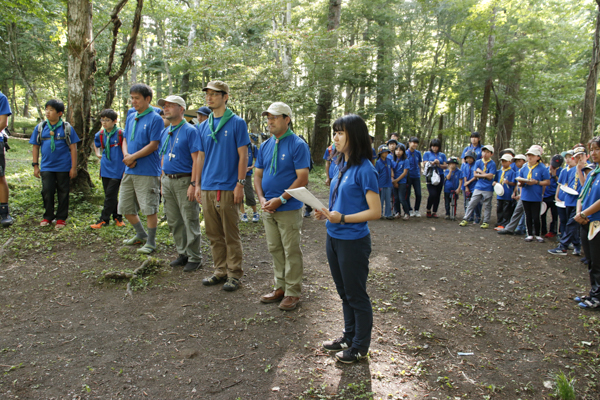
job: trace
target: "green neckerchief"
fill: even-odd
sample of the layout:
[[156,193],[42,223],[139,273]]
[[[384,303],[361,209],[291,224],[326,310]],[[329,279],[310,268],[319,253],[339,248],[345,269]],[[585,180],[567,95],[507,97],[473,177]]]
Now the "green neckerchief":
[[150,112],[154,112],[154,110],[152,107],[148,107],[144,112],[140,114],[136,112],[136,114],[134,118],[134,122],[130,140],[133,141],[134,139],[135,131],[137,123],[138,120],[142,117],[150,113]]
[[294,134],[295,133],[290,130],[289,127],[285,134],[282,135],[279,139],[275,138],[275,144],[272,157],[270,171],[271,175],[276,175],[277,171],[278,146],[279,142],[285,138]]
[[63,123],[62,119],[59,119],[59,122],[54,126],[53,127],[49,120],[48,122],[48,126],[50,131],[51,145],[51,152],[55,151],[55,132],[59,127],[63,125]]
[[216,130],[215,131],[213,127],[214,123],[214,112],[213,112],[209,115],[208,122],[209,128],[211,132],[209,136],[213,139],[216,144],[217,140],[216,135],[218,132],[228,121],[230,119],[235,115],[229,108],[226,108],[224,115],[221,118]]
[[169,128],[168,135],[159,153],[160,156],[163,156],[166,152],[168,147],[167,147],[170,140],[170,138],[175,130],[181,127],[186,121],[185,119],[181,119],[183,120],[177,125],[173,127],[172,124]]
[[104,152],[108,161],[110,161],[110,138],[118,131],[118,127],[115,125],[110,133],[106,134],[106,131],[103,129],[101,132],[101,134],[105,135]]
[[597,176],[600,172],[600,166],[599,164],[594,171],[590,173],[591,175],[587,180],[585,184],[584,188],[578,199],[582,200],[583,203],[583,201],[589,192],[594,180],[596,179],[596,174]]

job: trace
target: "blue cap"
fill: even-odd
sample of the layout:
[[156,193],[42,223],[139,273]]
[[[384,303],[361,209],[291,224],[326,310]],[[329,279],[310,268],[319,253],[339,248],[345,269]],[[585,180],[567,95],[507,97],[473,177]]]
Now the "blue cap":
[[205,106],[201,106],[197,111],[197,113],[202,114],[206,116],[209,116],[211,114],[212,110],[209,108]]

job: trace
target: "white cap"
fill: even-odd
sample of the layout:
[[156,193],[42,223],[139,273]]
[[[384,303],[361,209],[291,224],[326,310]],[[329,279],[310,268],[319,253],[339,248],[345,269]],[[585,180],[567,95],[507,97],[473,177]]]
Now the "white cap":
[[578,147],[573,150],[573,157],[577,156],[581,154],[586,154],[586,151],[584,147]]
[[292,112],[290,107],[286,104],[282,102],[276,102],[271,104],[267,110],[262,112],[262,116],[267,116],[265,115],[270,114],[276,116],[282,115],[286,115],[292,118]]
[[528,154],[534,155],[540,157],[541,157],[541,152],[539,148],[539,146],[531,146],[529,150],[526,153],[526,155],[530,155]]
[[164,99],[160,99],[158,100],[158,104],[159,106],[164,108],[165,103],[168,102],[180,105],[182,107],[183,107],[185,111],[187,108],[185,100],[181,97],[179,96],[172,95],[168,96]]
[[527,159],[524,154],[520,154],[516,155],[513,159],[513,161],[516,160],[520,160],[527,161]]
[[491,145],[486,145],[482,147],[482,150],[487,150],[491,152],[492,153],[494,153],[494,147]]
[[501,160],[504,160],[510,162],[512,161],[513,157],[511,154],[505,153],[501,158]]

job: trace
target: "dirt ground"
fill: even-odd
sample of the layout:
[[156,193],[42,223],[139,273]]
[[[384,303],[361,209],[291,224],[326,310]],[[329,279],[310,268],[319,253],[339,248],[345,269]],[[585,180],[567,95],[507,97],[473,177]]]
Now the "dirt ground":
[[39,231],[35,240],[12,245],[4,232],[0,278],[0,399],[369,399],[549,399],[555,373],[562,371],[576,379],[578,398],[598,399],[598,334],[600,323],[597,313],[580,310],[570,298],[587,290],[587,272],[577,256],[555,257],[546,252],[554,243],[525,243],[521,237],[503,237],[474,225],[462,228],[455,222],[417,218],[406,221],[375,221],[370,223],[373,247],[368,288],[375,312],[371,357],[355,365],[342,365],[321,349],[320,342],[338,337],[343,327],[341,305],[327,267],[324,244],[327,232],[321,222],[305,218],[303,228],[305,273],[302,302],[297,311],[282,312],[273,304],[260,304],[259,297],[270,290],[273,273],[261,223],[242,226],[245,276],[240,291],[229,293],[200,283],[211,271],[210,251],[204,241],[204,269],[189,275],[166,264],[176,256],[174,246],[160,245],[157,256],[166,263],[125,298],[126,283],[102,280],[103,271],[137,267],[140,263],[133,249],[122,247],[117,240],[106,242],[95,232],[73,229],[68,240],[54,241],[54,230],[38,228],[33,221],[21,228],[13,227],[13,239],[27,231]]

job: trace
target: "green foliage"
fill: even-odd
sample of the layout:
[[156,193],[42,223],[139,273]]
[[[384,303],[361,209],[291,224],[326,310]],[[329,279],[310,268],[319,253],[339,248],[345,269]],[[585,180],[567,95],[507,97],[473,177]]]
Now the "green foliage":
[[555,396],[561,400],[576,400],[576,394],[574,386],[575,380],[569,376],[566,376],[562,371],[555,375]]

